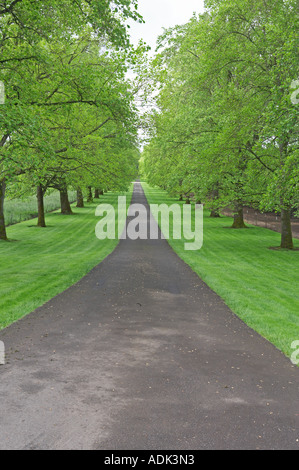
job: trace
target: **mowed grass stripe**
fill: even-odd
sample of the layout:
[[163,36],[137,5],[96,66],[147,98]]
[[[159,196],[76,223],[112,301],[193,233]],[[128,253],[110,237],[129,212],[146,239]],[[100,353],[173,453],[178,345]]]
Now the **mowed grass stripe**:
[[[28,220],[37,217],[37,203],[36,196],[29,196],[25,198],[6,199],[5,202],[4,212],[6,224],[10,225],[18,223],[24,220]],[[59,191],[54,190],[51,194],[46,195],[44,198],[44,208],[46,213],[57,210],[60,206],[60,198]],[[76,200],[76,191],[69,191],[68,193],[70,201],[72,202]]]
[[[118,193],[107,193],[93,203],[85,204],[85,208],[80,209],[72,206],[74,214],[67,216],[61,215],[58,211],[46,215],[47,228],[36,227],[36,219],[24,222],[8,227],[7,231],[10,242],[0,242],[0,267],[1,271],[0,286],[0,329],[5,327],[37,308],[78,281],[94,267],[113,251],[118,244],[118,240],[98,240],[95,235],[95,228],[99,219],[95,216],[95,210],[98,204],[104,203],[113,205],[117,214]],[[127,194],[127,206],[131,201],[132,187]]]
[[[224,217],[213,219],[209,217],[210,211],[204,211],[204,243],[201,250],[188,252],[184,250],[185,240],[169,240],[169,244],[177,253],[225,302],[243,321],[272,343],[289,357],[293,351],[291,347],[292,342],[299,339],[299,292],[298,288],[299,274],[299,251],[272,250],[268,248],[280,246],[280,234],[267,229],[248,225],[248,229],[236,230],[228,228],[232,225],[232,218]],[[143,187],[149,204],[182,204],[177,199],[169,197],[166,192],[143,183]],[[295,247],[299,247],[299,240],[294,240]]]

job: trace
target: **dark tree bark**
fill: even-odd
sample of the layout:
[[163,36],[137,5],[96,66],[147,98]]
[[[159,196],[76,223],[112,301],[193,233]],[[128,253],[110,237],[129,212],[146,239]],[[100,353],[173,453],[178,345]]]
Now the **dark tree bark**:
[[38,219],[37,226],[40,227],[46,227],[45,217],[44,202],[44,190],[42,184],[39,184],[37,188],[37,195],[38,215]]
[[[292,234],[291,217],[291,207],[287,204],[283,203],[283,198],[281,197],[281,243],[280,247],[291,250],[294,249]],[[286,139],[281,142],[279,146],[281,159],[281,166],[283,167],[285,161],[286,161],[288,149],[288,145],[289,143],[287,139]]]
[[60,193],[61,210],[61,214],[68,215],[69,215],[73,214],[68,197],[67,187],[65,185],[64,187],[59,189]]
[[92,188],[90,185],[88,188],[88,194],[87,201],[88,203],[93,202],[92,189]]
[[285,209],[285,208],[281,210],[281,248],[290,249],[294,249],[293,239],[292,237],[291,216],[291,209],[289,208]]
[[104,191],[101,189],[97,188],[96,187],[94,197],[96,199],[100,199],[98,198],[104,194]]
[[0,181],[0,240],[4,240],[7,241],[7,236],[5,224],[4,211],[4,203],[6,186],[5,179],[4,179]]
[[246,226],[244,222],[243,207],[243,205],[239,203],[237,203],[235,207],[234,214],[234,221],[232,227],[233,228],[237,229],[246,228]]
[[83,194],[81,189],[80,186],[77,190],[77,203],[76,207],[80,208],[84,208],[84,203]]
[[220,218],[220,214],[218,209],[213,210],[215,209],[211,210],[210,217],[213,218]]
[[[219,218],[220,216],[220,212],[218,208],[215,208],[211,209],[210,217],[213,218]],[[213,201],[218,199],[219,197],[219,189],[216,187],[217,188],[210,192],[211,196],[211,197]]]

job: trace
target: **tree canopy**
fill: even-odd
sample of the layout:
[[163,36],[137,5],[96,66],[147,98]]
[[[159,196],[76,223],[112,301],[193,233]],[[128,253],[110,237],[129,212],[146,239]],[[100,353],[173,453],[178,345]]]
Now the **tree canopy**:
[[127,76],[128,67],[144,52],[143,45],[134,50],[129,41],[127,20],[143,21],[137,10],[137,0],[59,0],[15,0],[10,2],[0,2],[0,81],[5,85],[5,102],[0,107],[0,238],[6,239],[3,205],[6,186],[17,184],[42,188],[42,195],[50,186],[64,191],[70,185],[75,188],[91,186],[103,189],[126,188],[136,172],[138,156],[138,116],[134,100],[133,86]]
[[151,76],[156,85],[157,94],[154,107],[147,119],[149,135],[149,142],[144,151],[143,166],[150,183],[159,185],[174,193],[187,196],[191,193],[212,209],[220,209],[228,205],[233,208],[235,216],[235,227],[245,227],[242,218],[242,206],[249,205],[264,210],[274,210],[282,214],[282,236],[281,247],[293,248],[290,218],[291,214],[298,209],[299,160],[298,147],[298,107],[291,98],[293,91],[291,85],[298,73],[296,0],[254,0],[250,2],[243,0],[207,0],[206,12],[198,17],[194,16],[188,24],[167,30],[160,38],[158,52],[151,64]]

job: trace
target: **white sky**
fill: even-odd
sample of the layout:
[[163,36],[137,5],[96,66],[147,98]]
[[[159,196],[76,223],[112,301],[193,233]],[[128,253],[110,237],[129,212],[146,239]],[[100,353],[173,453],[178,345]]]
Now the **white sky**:
[[131,41],[135,46],[141,38],[152,47],[152,53],[154,52],[156,45],[156,41],[159,35],[163,33],[163,28],[167,28],[182,24],[187,23],[192,16],[194,12],[198,14],[204,12],[204,0],[138,0],[139,8],[138,10],[145,20],[145,24],[139,24],[130,22],[131,29],[128,31],[131,37]]

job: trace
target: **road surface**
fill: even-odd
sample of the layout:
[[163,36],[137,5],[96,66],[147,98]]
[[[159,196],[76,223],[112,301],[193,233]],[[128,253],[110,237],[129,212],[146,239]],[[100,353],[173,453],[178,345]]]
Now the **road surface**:
[[[0,339],[5,343],[7,363],[0,367],[0,449],[68,450],[75,449],[134,450],[269,449],[299,449],[299,370],[279,351],[238,319],[217,295],[172,251],[166,240],[121,240],[115,251],[78,283],[26,317],[0,332]],[[132,202],[147,204],[140,184],[136,183]]]

